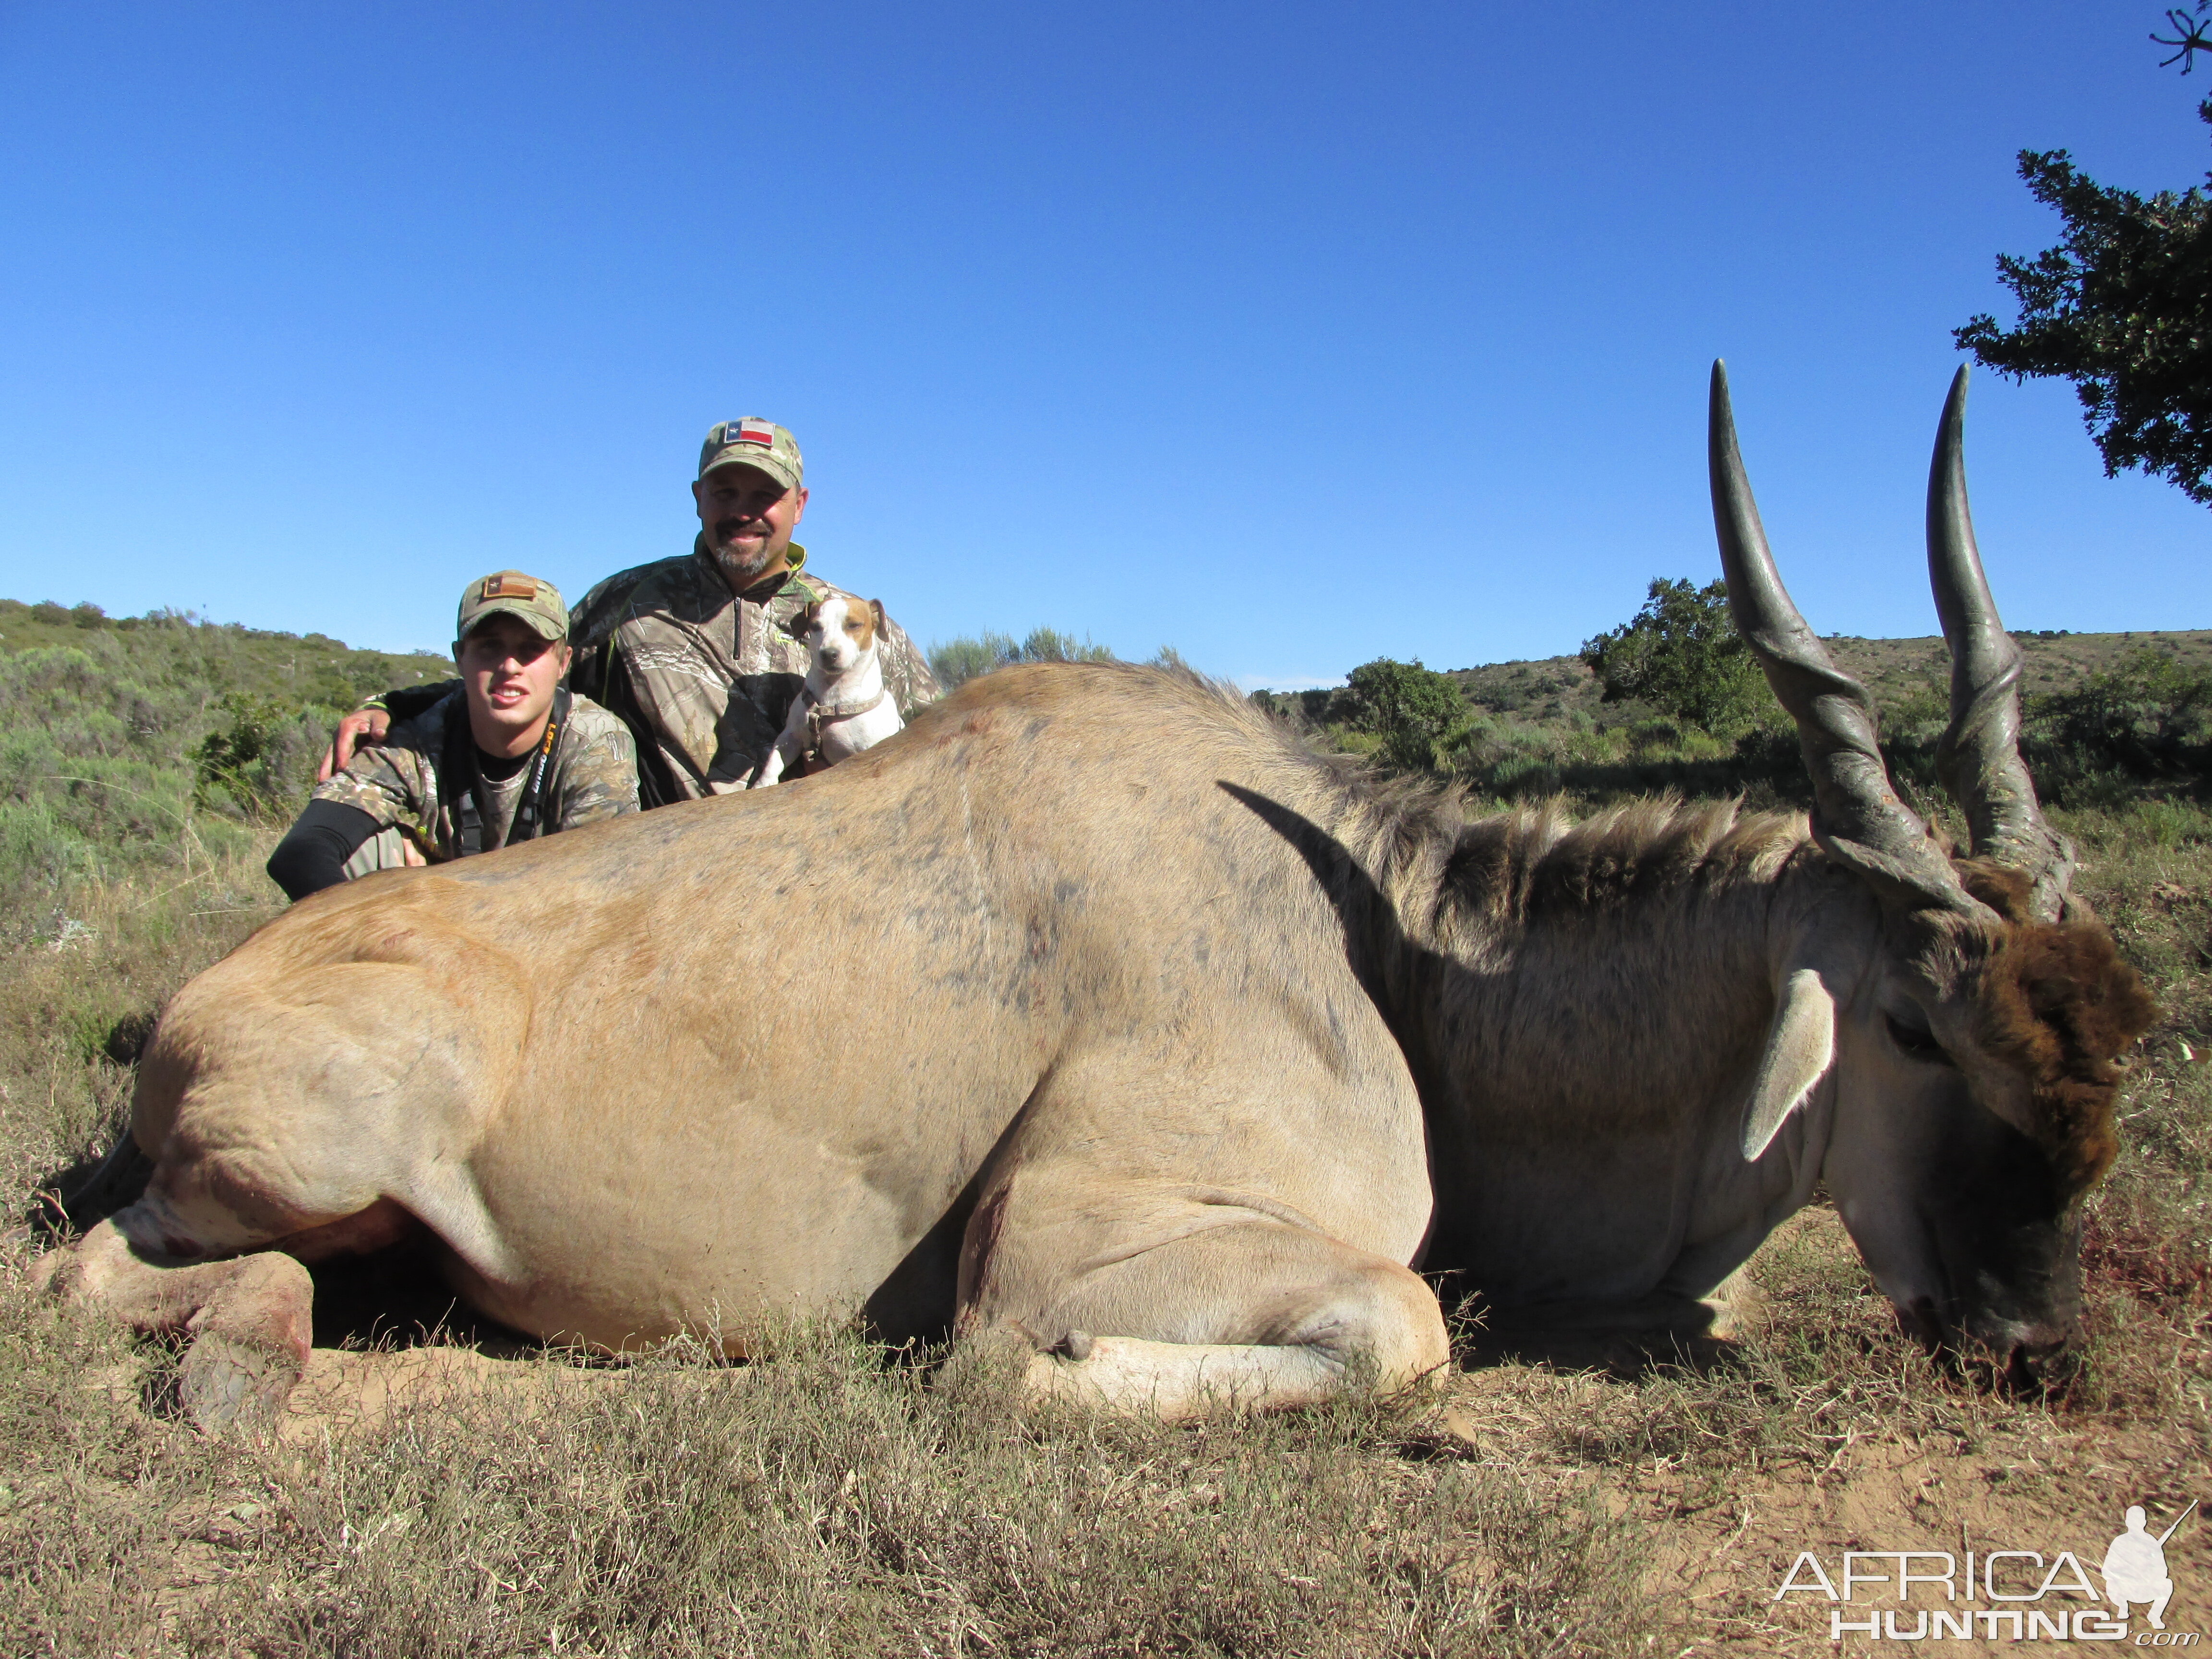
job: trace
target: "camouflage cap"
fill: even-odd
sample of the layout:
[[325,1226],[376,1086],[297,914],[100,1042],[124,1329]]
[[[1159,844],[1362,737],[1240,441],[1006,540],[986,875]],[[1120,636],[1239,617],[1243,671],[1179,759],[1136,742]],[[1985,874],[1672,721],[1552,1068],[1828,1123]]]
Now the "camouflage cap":
[[474,627],[493,614],[510,614],[523,621],[544,639],[556,641],[566,638],[569,626],[568,611],[557,589],[549,582],[514,570],[503,570],[471,581],[464,590],[459,609],[455,640],[465,640]]
[[698,474],[702,478],[715,467],[739,464],[757,467],[793,491],[803,487],[803,467],[799,448],[789,430],[759,417],[745,417],[715,423],[702,443]]

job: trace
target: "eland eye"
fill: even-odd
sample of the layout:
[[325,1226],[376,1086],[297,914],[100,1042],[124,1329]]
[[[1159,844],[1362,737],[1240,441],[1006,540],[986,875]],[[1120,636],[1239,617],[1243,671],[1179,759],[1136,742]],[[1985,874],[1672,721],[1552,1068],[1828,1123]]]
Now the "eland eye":
[[1952,1058],[1929,1030],[1908,1024],[1893,1015],[1885,1013],[1886,1024],[1892,1039],[1905,1054],[1917,1060],[1944,1065],[1953,1065]]

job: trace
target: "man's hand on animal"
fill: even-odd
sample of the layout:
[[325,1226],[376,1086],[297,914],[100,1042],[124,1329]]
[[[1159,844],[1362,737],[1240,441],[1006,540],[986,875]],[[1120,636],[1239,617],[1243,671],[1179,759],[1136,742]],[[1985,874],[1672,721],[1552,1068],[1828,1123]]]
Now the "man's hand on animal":
[[386,709],[366,707],[343,715],[318,769],[317,781],[327,782],[349,764],[361,747],[381,743],[389,732],[392,718]]
[[1759,527],[1717,365],[1708,431],[1716,522],[1735,623],[1798,728],[1817,805],[1812,817],[1650,800],[1572,823],[1552,805],[1472,817],[1455,793],[1379,783],[1350,758],[1315,753],[1229,690],[1131,665],[1028,665],[975,679],[881,749],[810,781],[696,811],[628,816],[415,878],[344,884],[298,904],[176,994],[140,1066],[131,1132],[155,1164],[143,1197],[39,1265],[40,1280],[148,1332],[191,1339],[179,1370],[185,1405],[203,1425],[277,1409],[307,1353],[310,1261],[428,1232],[464,1299],[516,1330],[613,1352],[740,1326],[748,1310],[855,1310],[890,1342],[964,1334],[1021,1346],[1028,1391],[1167,1417],[1409,1389],[1451,1356],[1429,1271],[1480,1296],[1492,1328],[1707,1332],[1717,1292],[1775,1225],[1825,1186],[1882,1291],[1921,1337],[2031,1387],[2060,1370],[2080,1328],[2080,1202],[2115,1154],[2118,1061],[2155,1012],[2107,930],[2071,894],[2072,848],[2042,817],[2015,743],[2018,649],[1997,620],[1965,510],[1959,384],[1939,429],[1928,503],[1929,570],[1954,668],[1944,778],[1970,830],[1972,856],[1956,855],[1899,797],[1883,769],[1870,704],[1790,602]]

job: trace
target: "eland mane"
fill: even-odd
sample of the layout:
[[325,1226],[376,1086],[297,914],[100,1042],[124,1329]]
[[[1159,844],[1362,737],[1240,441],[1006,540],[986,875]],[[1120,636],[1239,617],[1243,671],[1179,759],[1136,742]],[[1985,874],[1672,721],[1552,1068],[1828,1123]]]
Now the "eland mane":
[[1255,708],[1227,685],[1212,688],[1240,723],[1263,732],[1310,768],[1327,801],[1328,830],[1392,902],[1409,931],[1444,942],[1460,927],[1477,925],[1492,936],[1775,878],[1793,859],[1812,852],[1812,837],[1803,812],[1743,811],[1741,799],[1688,802],[1671,792],[1608,807],[1578,818],[1560,797],[1473,814],[1462,786],[1382,774],[1364,759],[1323,749],[1313,735]]

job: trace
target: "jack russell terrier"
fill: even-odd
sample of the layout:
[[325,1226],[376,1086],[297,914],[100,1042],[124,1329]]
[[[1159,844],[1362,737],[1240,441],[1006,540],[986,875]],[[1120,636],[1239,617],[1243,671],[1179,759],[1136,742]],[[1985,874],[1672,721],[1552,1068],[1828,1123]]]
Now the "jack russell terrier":
[[903,723],[884,684],[877,645],[884,618],[880,603],[831,597],[808,607],[804,634],[811,659],[804,688],[793,705],[786,725],[750,787],[776,785],[785,770],[811,753],[826,768],[876,744],[902,729]]

